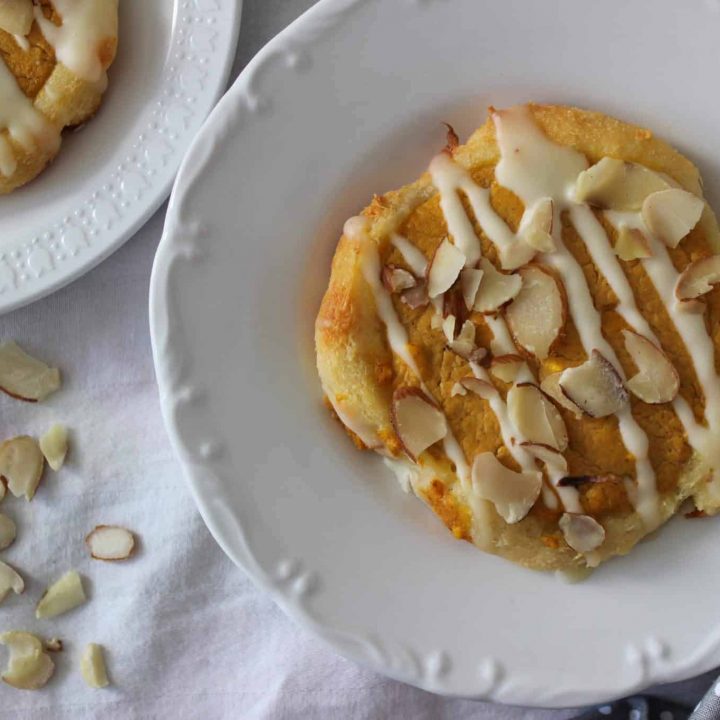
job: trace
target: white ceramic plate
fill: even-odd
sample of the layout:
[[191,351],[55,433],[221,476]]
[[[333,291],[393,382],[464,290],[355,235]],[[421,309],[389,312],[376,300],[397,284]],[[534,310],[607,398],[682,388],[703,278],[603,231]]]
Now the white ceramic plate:
[[235,52],[242,0],[120,0],[120,39],[118,56],[110,71],[110,85],[99,114],[78,133],[65,132],[60,155],[40,177],[20,190],[0,198],[0,314],[52,292],[90,269],[125,242],[152,214],[166,198],[182,157],[225,85]]
[[372,195],[414,179],[445,141],[441,121],[451,121],[463,137],[484,120],[486,108],[534,99],[593,107],[654,128],[700,163],[711,201],[720,201],[720,99],[708,88],[708,72],[719,63],[719,4],[699,1],[678,6],[674,0],[504,0],[324,0],[268,45],[249,66],[212,115],[181,168],[151,282],[151,323],[165,421],[205,520],[224,550],[291,615],[346,655],[391,676],[436,692],[542,706],[576,705],[609,699],[655,683],[685,678],[720,664],[720,527],[716,521],[676,520],[626,558],[614,560],[581,585],[564,585],[556,578],[523,570],[454,539],[419,501],[402,493],[376,457],[357,452],[321,405],[312,347],[313,323],[343,220],[360,210]]

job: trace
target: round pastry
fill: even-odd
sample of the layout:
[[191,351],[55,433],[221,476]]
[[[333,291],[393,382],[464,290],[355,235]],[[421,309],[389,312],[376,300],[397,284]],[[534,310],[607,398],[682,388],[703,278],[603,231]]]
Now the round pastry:
[[326,398],[358,446],[380,452],[403,484],[432,508],[457,538],[533,569],[578,571],[625,553],[692,499],[699,513],[714,514],[720,509],[720,291],[719,233],[715,217],[703,198],[700,175],[691,162],[650,132],[597,113],[574,108],[531,104],[491,113],[487,122],[462,146],[451,129],[446,148],[431,161],[428,172],[410,186],[376,197],[360,216],[347,221],[333,260],[330,282],[316,321],[317,364]]
[[115,57],[118,29],[118,0],[0,0],[0,194],[8,193],[36,177],[59,151],[62,128],[82,124],[97,111],[107,84],[107,70]]

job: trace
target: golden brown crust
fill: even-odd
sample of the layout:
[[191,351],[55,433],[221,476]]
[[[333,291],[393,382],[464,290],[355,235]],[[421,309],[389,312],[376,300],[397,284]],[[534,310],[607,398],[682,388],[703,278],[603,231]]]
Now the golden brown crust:
[[[361,275],[359,242],[342,235],[333,260],[330,282],[315,325],[318,368],[325,392],[385,450],[398,457],[400,449],[390,423],[389,405],[393,387],[419,384],[402,360],[390,352],[371,290]],[[470,536],[479,547],[533,569],[570,569],[584,565],[586,561],[568,546],[557,526],[558,514],[539,501],[525,520],[508,526],[486,501],[472,508],[448,459],[434,447],[426,454],[416,491],[458,537],[468,537],[468,531],[460,517],[475,516]],[[594,163],[607,156],[636,162],[667,175],[687,190],[701,196],[700,175],[692,163],[650,132],[598,113],[573,108],[530,104],[529,108],[536,122],[553,142],[574,147]],[[501,440],[498,424],[486,401],[476,396],[452,397],[452,388],[467,372],[466,362],[446,350],[440,333],[430,326],[431,310],[412,310],[394,299],[396,311],[407,329],[422,378],[442,408],[468,459],[488,450],[512,468],[515,464]],[[679,422],[670,405],[647,405],[633,399],[633,414],[650,441],[650,458],[656,472],[661,498],[660,519],[669,519],[683,500],[694,495],[698,507],[711,513],[720,509],[720,495],[692,454]],[[429,258],[447,231],[428,172],[414,183],[374,199],[361,214],[369,221],[367,235],[377,246],[382,261],[404,266],[402,256],[388,243],[391,232],[401,232]],[[571,475],[609,474],[634,477],[634,460],[621,443],[616,418],[580,419],[561,407],[570,438],[570,449],[566,454]],[[601,519],[608,537],[598,552],[598,560],[626,553],[648,532],[637,514],[633,512],[622,483],[581,487],[581,501],[586,512]],[[704,398],[688,355],[661,302],[638,261],[624,266],[642,312],[672,357],[681,375],[681,393],[698,417],[702,417]],[[490,189],[493,207],[515,230],[524,207],[519,199],[494,181],[494,167],[500,158],[493,124],[490,119],[463,145],[452,148],[453,159],[468,170],[476,182]],[[614,311],[617,300],[606,282],[599,276],[568,220],[564,219],[563,239],[584,270],[596,306],[602,315],[603,331],[626,370],[635,370],[622,342],[623,319]],[[679,269],[695,258],[719,251],[717,221],[708,207],[700,224],[671,256]],[[576,330],[570,321],[547,362],[532,366],[540,378],[583,360],[584,355]],[[717,347],[720,335],[720,291],[708,295],[708,315]],[[487,347],[492,336],[482,316],[474,314],[477,344]],[[380,384],[374,371],[378,363],[393,365],[392,383]],[[485,256],[495,262],[496,251],[475,222]],[[508,386],[498,381],[497,388],[504,394]]]

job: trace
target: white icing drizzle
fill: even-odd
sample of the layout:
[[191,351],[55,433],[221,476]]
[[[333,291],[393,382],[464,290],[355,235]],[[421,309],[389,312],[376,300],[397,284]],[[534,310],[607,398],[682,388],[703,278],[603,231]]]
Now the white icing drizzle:
[[404,260],[414,274],[420,278],[425,277],[427,270],[428,262],[424,254],[406,238],[396,233],[391,236],[391,241],[393,245],[401,254]]
[[18,166],[11,143],[1,132],[7,130],[9,137],[30,153],[38,147],[51,151],[56,150],[60,142],[60,131],[50,123],[41,112],[36,109],[30,99],[22,92],[14,76],[7,67],[4,61],[0,57],[0,174],[6,177],[12,176]]
[[89,82],[98,84],[103,91],[108,80],[100,59],[100,47],[104,40],[117,37],[117,22],[118,0],[52,0],[52,4],[63,20],[59,27],[44,17],[41,7],[34,6],[35,19],[48,43],[53,47],[57,59],[79,77]]

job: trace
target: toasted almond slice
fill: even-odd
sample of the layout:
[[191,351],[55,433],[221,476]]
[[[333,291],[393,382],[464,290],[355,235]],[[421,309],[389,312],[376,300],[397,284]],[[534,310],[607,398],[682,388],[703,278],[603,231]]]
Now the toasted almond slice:
[[0,551],[10,546],[14,541],[16,537],[16,526],[12,519],[0,512]]
[[597,549],[605,541],[605,530],[598,522],[591,517],[586,515],[570,513],[566,513],[560,518],[559,525],[565,537],[566,541],[570,547],[580,553],[588,553]]
[[416,279],[411,273],[404,269],[392,264],[388,264],[383,267],[382,274],[382,280],[383,284],[388,291],[392,293],[397,293],[407,289],[413,288],[417,283]]
[[487,349],[482,347],[476,347],[472,352],[469,358],[468,357],[469,362],[479,365],[483,363],[488,354]]
[[614,249],[616,254],[621,260],[628,261],[647,258],[651,257],[650,247],[647,238],[641,230],[623,225],[620,227]]
[[563,371],[559,380],[559,386],[568,398],[572,402],[588,415],[596,418],[605,417],[617,412],[628,403],[628,395],[623,385],[621,378],[611,363],[598,350],[593,350],[590,358],[581,365]]
[[540,472],[515,472],[498,461],[493,453],[486,452],[475,456],[472,468],[472,483],[474,492],[481,498],[492,502],[500,516],[509,524],[517,523],[527,515],[539,496],[542,485],[542,476]]
[[473,309],[478,291],[484,272],[483,270],[474,268],[464,268],[460,273],[460,285],[463,297],[466,307],[469,311]]
[[720,282],[720,255],[714,255],[709,257],[691,262],[682,272],[678,278],[675,289],[675,295],[679,301],[693,300],[707,293]]
[[562,452],[567,446],[568,442],[567,430],[561,416],[556,408],[534,384],[520,384],[512,387],[509,391],[506,399],[508,411],[511,421],[519,433],[525,437],[529,442],[547,445]]
[[44,463],[44,458],[38,444],[33,437],[26,436],[18,436],[0,444],[0,474],[7,482],[8,489],[16,497],[24,496],[28,501],[32,500],[43,473]]
[[75,570],[70,570],[54,583],[48,587],[38,603],[36,609],[36,619],[47,618],[63,614],[82,604],[87,600],[80,575]]
[[46,651],[55,653],[58,652],[62,652],[64,648],[64,643],[60,638],[54,637],[46,641],[44,644]]
[[550,197],[540,199],[526,209],[517,233],[532,247],[538,251],[544,253],[553,252],[556,248],[552,235],[554,214],[554,203]]
[[453,385],[450,395],[452,397],[460,396],[464,396],[468,393],[466,389],[461,383],[457,382]]
[[3,30],[10,34],[24,37],[30,32],[33,21],[33,5],[31,0],[0,0],[0,30]]
[[41,688],[49,681],[54,671],[54,664],[51,658],[45,653],[42,641],[34,635],[21,631],[11,631],[0,634],[0,644],[6,645],[10,652],[8,665],[2,676],[3,681],[17,689],[34,690]]
[[466,320],[456,338],[448,342],[448,348],[464,359],[469,360],[476,349],[475,342],[475,327],[471,320]]
[[547,375],[541,382],[540,387],[543,392],[563,408],[573,413],[576,418],[581,418],[583,414],[579,407],[567,397],[560,387],[559,381],[563,372],[557,372]]
[[521,447],[532,454],[536,458],[542,462],[551,470],[562,473],[567,472],[567,462],[561,452],[547,445],[543,444],[533,443],[525,441],[521,443]]
[[653,193],[646,198],[642,207],[642,216],[648,230],[669,247],[676,248],[680,242],[697,224],[704,210],[704,201],[692,193],[676,188],[672,188]]
[[515,381],[521,369],[525,363],[524,359],[518,355],[512,354],[493,357],[490,363],[490,373],[495,377],[505,383],[511,383]]
[[423,451],[446,436],[448,429],[445,416],[438,406],[418,387],[402,387],[395,390],[391,408],[391,420],[396,433],[406,453],[410,459],[416,462]]
[[507,274],[499,272],[491,262],[485,258],[481,258],[480,263],[483,274],[475,299],[474,310],[481,313],[494,313],[501,307],[515,298],[521,290],[522,284],[522,278],[517,274]]
[[456,326],[457,324],[455,315],[449,315],[443,319],[441,326],[442,331],[448,343],[452,342],[455,338]]
[[425,307],[429,304],[429,298],[427,290],[427,284],[424,282],[418,282],[414,287],[404,290],[400,295],[400,301],[412,309],[417,309]]
[[705,302],[701,300],[697,300],[693,299],[693,300],[678,301],[676,306],[681,312],[689,314],[703,314],[707,308],[707,306]]
[[645,402],[653,404],[672,402],[679,390],[679,376],[676,370],[664,352],[648,339],[632,331],[622,330],[626,349],[639,369],[637,373],[625,383],[626,388]]
[[496,395],[497,391],[494,386],[490,383],[473,376],[469,376],[460,379],[460,384],[468,390],[482,398],[487,399]]
[[564,293],[555,277],[539,266],[529,266],[522,269],[517,273],[522,277],[522,288],[517,296],[507,308],[505,312],[509,328],[515,340],[521,347],[541,360],[546,359],[552,346],[560,334],[565,324],[567,314]]
[[39,439],[39,446],[41,451],[47,462],[53,471],[58,471],[64,463],[68,448],[68,432],[66,427],[60,424],[55,424]]
[[14,342],[0,343],[0,390],[17,399],[33,402],[42,400],[60,388],[60,374],[58,369],[51,367],[27,354]]
[[132,532],[121,526],[101,525],[96,527],[86,536],[85,541],[93,558],[108,561],[125,560],[133,554],[135,546],[135,540]]
[[464,266],[466,259],[464,253],[446,238],[439,245],[431,261],[428,271],[428,294],[430,298],[434,298],[446,292],[455,282]]
[[650,194],[670,188],[669,183],[661,176],[643,165],[625,162],[614,158],[604,157],[596,164],[579,175],[576,183],[575,197],[578,202],[586,202],[597,207],[622,211],[635,211],[640,210],[644,201]]
[[102,646],[90,642],[85,648],[82,655],[80,668],[84,680],[91,688],[98,689],[103,688],[109,685],[109,680],[107,674]]
[[0,604],[11,590],[16,594],[21,594],[24,590],[24,582],[21,576],[10,566],[0,561]]

